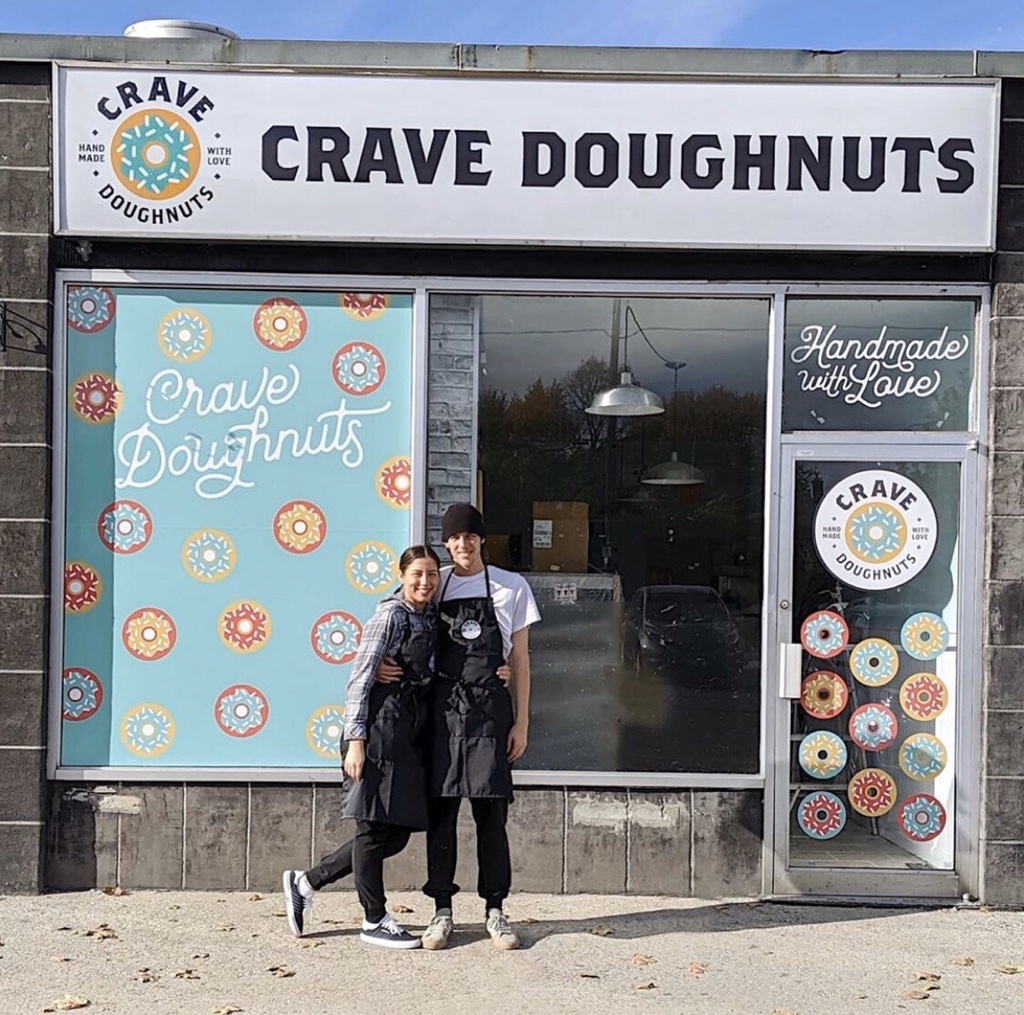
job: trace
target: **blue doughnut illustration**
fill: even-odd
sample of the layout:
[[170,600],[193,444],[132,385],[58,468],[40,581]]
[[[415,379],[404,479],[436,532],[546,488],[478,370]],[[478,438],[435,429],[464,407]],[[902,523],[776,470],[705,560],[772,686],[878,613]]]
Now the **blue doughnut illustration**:
[[840,798],[834,794],[826,791],[819,791],[808,796],[801,803],[797,815],[800,828],[809,837],[819,840],[828,840],[839,834],[845,826],[847,819],[846,807]]
[[939,738],[927,733],[919,733],[908,737],[900,747],[899,756],[899,765],[903,772],[910,778],[916,781],[927,781],[935,778],[946,768],[947,754],[944,744]]
[[906,520],[900,512],[892,506],[881,502],[871,502],[862,505],[852,512],[846,523],[845,534],[846,543],[852,553],[862,561],[872,564],[884,564],[894,559],[906,545],[908,530]]
[[381,543],[369,541],[358,545],[351,550],[346,560],[346,574],[351,584],[360,591],[366,593],[377,593],[391,586],[397,576],[397,556],[391,548]]
[[799,762],[804,771],[815,778],[828,779],[838,775],[847,764],[848,756],[846,745],[837,734],[826,731],[815,731],[804,737],[800,744],[798,752]]
[[315,753],[322,757],[337,760],[340,756],[340,744],[344,727],[344,707],[339,705],[327,705],[316,710],[308,719],[306,727],[307,741]]
[[200,581],[213,582],[223,579],[234,569],[237,558],[235,544],[227,534],[215,529],[202,529],[191,534],[185,542],[182,553],[183,564],[190,575]]
[[103,701],[103,689],[98,677],[90,671],[80,667],[72,667],[63,670],[63,706],[62,713],[65,720],[76,722],[88,719],[98,711]]
[[146,108],[138,111],[125,118],[116,129],[111,145],[112,150],[111,165],[121,184],[138,197],[156,201],[170,200],[183,192],[195,181],[201,159],[201,147],[197,134],[184,118],[161,108]]
[[91,286],[69,286],[67,292],[67,322],[72,329],[81,333],[91,334],[100,331],[113,320],[116,309],[116,299],[110,288]]
[[346,393],[357,396],[369,394],[378,389],[383,382],[386,374],[386,366],[384,358],[380,351],[371,344],[363,342],[351,342],[339,349],[332,362],[332,374],[336,383]]
[[221,730],[232,737],[245,738],[253,736],[265,727],[269,716],[269,705],[265,695],[258,689],[250,685],[238,684],[227,688],[218,696],[214,708],[214,717]]
[[943,619],[934,613],[920,612],[910,617],[904,624],[901,631],[901,643],[905,651],[917,660],[928,661],[935,659],[946,650],[949,640],[949,630]]
[[135,706],[124,715],[121,724],[121,734],[123,742],[131,753],[137,756],[149,758],[161,754],[169,748],[173,742],[176,730],[174,719],[170,713],[160,705],[149,703],[144,703]]
[[898,723],[895,714],[886,706],[876,703],[868,703],[856,709],[849,719],[848,728],[851,737],[856,744],[867,751],[881,751],[895,743],[898,731]]
[[113,501],[105,507],[99,516],[97,526],[100,539],[107,548],[118,554],[129,554],[137,552],[147,545],[152,535],[153,527],[153,520],[146,508],[137,502],[129,500]]
[[157,341],[162,352],[169,358],[177,362],[186,363],[194,362],[206,355],[212,343],[212,330],[206,317],[197,311],[190,309],[179,309],[164,316],[159,323],[157,329]]
[[809,616],[801,627],[801,641],[806,651],[812,656],[825,659],[832,658],[844,650],[848,644],[849,634],[848,626],[842,616],[830,610],[821,610]]
[[899,666],[898,654],[890,643],[880,638],[869,638],[857,644],[851,652],[850,661],[850,669],[856,679],[865,686],[878,687],[887,683],[895,677]]
[[355,617],[342,611],[333,611],[324,614],[314,623],[310,640],[314,651],[318,657],[328,663],[339,664],[350,662],[355,656],[362,634],[362,626]]
[[942,832],[946,824],[946,812],[942,805],[934,796],[922,793],[910,797],[901,805],[899,815],[899,826],[904,835],[915,841],[924,842],[934,839]]

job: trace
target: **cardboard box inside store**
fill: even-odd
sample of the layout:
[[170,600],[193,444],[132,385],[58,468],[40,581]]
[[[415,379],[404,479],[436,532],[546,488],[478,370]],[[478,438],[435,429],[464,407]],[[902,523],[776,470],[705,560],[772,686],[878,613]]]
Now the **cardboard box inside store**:
[[554,502],[533,502],[532,567],[533,572],[552,572],[587,573],[589,534],[589,506],[586,502],[554,501]]

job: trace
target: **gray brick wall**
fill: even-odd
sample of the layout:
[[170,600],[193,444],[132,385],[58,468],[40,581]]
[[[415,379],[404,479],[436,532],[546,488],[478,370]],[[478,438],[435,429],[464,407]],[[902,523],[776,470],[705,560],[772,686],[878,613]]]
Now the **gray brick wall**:
[[40,888],[45,788],[45,708],[46,698],[50,453],[49,396],[52,377],[49,356],[50,276],[49,67],[0,67],[0,278],[0,299],[20,337],[8,331],[6,348],[0,349],[0,861],[0,891],[34,892]]
[[472,296],[446,295],[432,297],[430,307],[428,382],[428,481],[427,540],[444,555],[440,542],[440,522],[445,509],[454,501],[475,501],[474,447],[476,372],[476,346],[477,298]]

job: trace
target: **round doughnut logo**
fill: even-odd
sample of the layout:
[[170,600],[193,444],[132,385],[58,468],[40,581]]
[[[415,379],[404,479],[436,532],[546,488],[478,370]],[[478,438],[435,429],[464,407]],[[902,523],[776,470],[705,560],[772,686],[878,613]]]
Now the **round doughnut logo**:
[[830,573],[852,587],[863,590],[888,589],[903,585],[920,573],[930,560],[937,542],[937,523],[934,508],[927,494],[913,481],[895,472],[883,470],[866,470],[854,474],[836,484],[826,493],[818,507],[814,523],[815,544],[820,559]]
[[111,164],[118,181],[135,196],[154,201],[165,201],[177,197],[191,186],[199,170],[202,148],[196,132],[182,115],[162,108],[145,108],[130,114],[117,127],[111,143]]
[[269,716],[269,704],[263,692],[253,686],[244,684],[236,684],[225,689],[217,698],[214,707],[214,716],[217,724],[224,733],[235,738],[245,738],[253,736],[262,730],[266,724]]
[[292,300],[284,297],[276,297],[262,303],[254,314],[253,325],[255,334],[260,343],[272,351],[289,351],[301,343],[306,335],[308,324],[306,313],[300,305]]

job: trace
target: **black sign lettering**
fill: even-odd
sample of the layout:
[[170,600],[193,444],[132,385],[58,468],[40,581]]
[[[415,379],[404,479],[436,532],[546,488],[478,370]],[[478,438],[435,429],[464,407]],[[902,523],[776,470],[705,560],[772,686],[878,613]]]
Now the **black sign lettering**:
[[483,162],[483,153],[478,146],[490,143],[489,132],[481,130],[456,130],[456,164],[454,185],[486,186],[491,176],[492,170],[480,171],[472,168]]
[[828,191],[830,186],[832,144],[833,138],[829,136],[817,136],[817,153],[813,153],[809,142],[805,137],[789,135],[788,139],[789,151],[788,176],[787,191],[799,191],[803,189],[803,173],[805,169],[819,191]]
[[350,151],[350,140],[348,134],[339,127],[319,127],[309,126],[307,130],[307,182],[323,182],[323,169],[325,165],[330,169],[333,179],[337,182],[349,182],[349,176],[344,164],[344,159]]
[[450,131],[437,129],[433,130],[430,148],[425,153],[420,129],[405,128],[403,132],[417,181],[421,184],[433,184]]
[[279,150],[280,143],[284,140],[298,141],[298,136],[294,127],[278,125],[268,129],[262,136],[262,170],[270,179],[284,181],[294,180],[298,172],[298,166],[283,166],[280,161]]
[[[544,131],[523,131],[523,156],[522,187],[554,187],[564,179],[566,171],[566,146],[564,141],[557,133]],[[547,159],[547,168],[542,170],[540,164],[542,151]]]
[[672,138],[670,134],[658,133],[656,137],[656,161],[654,171],[649,174],[646,169],[645,151],[647,134],[629,134],[629,179],[638,189],[657,189],[665,186],[671,175],[671,146]]

